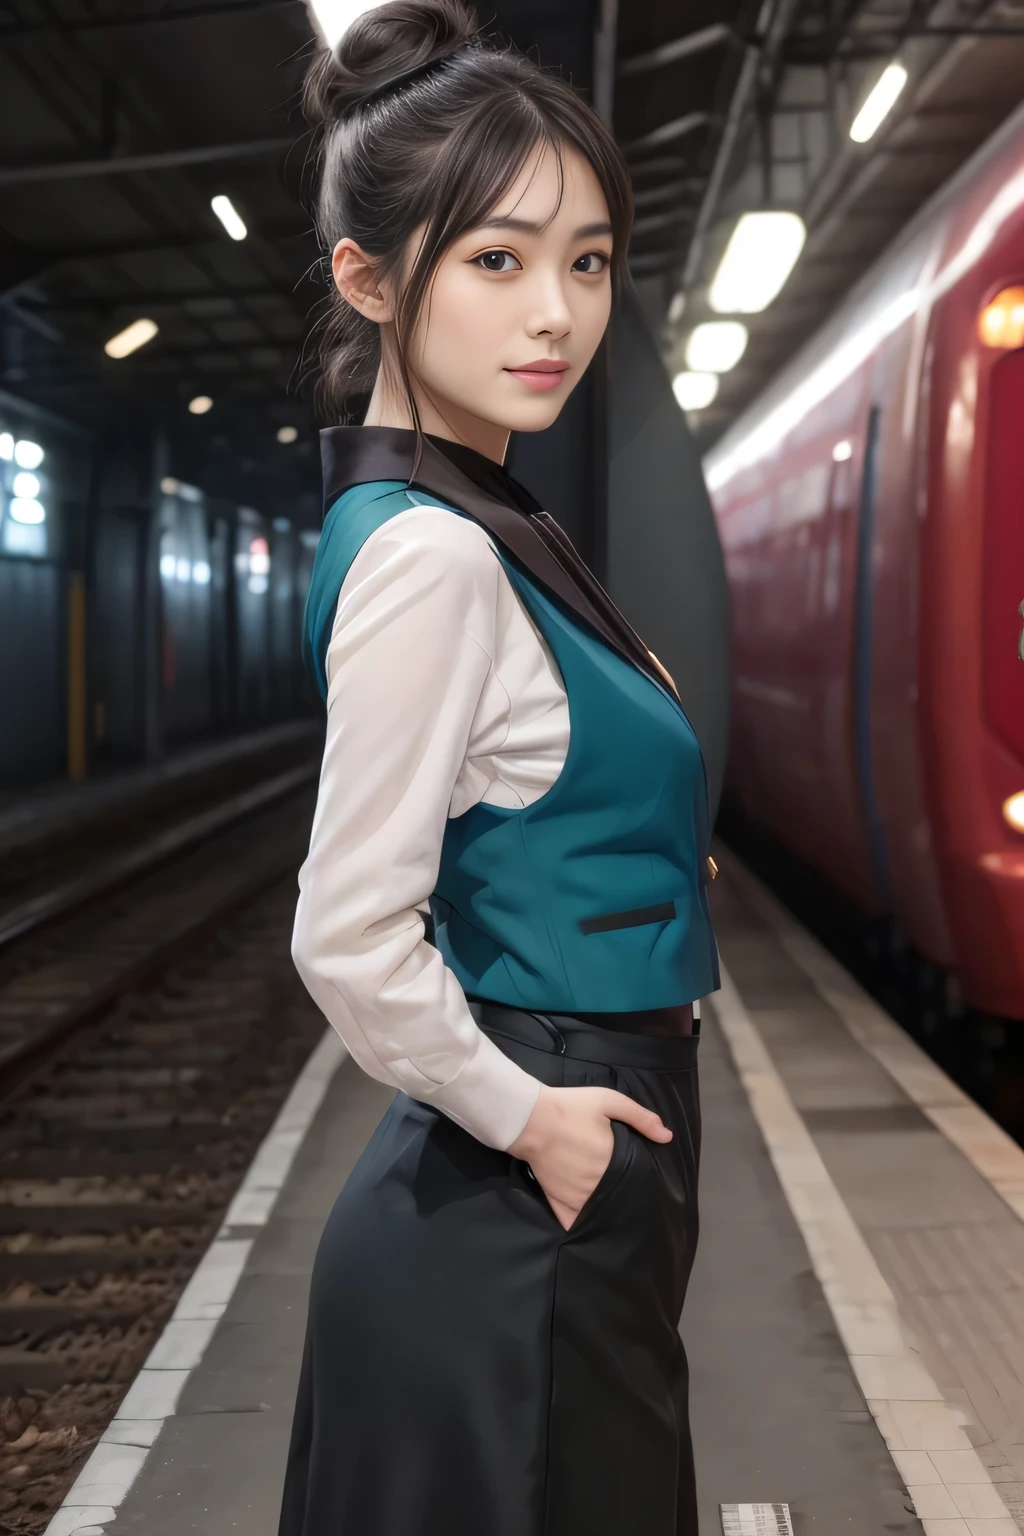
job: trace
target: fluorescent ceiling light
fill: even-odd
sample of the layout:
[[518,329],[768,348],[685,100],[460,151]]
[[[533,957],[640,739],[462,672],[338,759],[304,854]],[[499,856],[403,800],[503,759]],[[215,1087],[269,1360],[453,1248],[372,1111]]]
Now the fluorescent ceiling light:
[[732,369],[739,361],[745,350],[748,338],[747,328],[739,321],[704,322],[696,327],[690,338],[686,349],[685,360],[688,368],[696,372],[724,373]]
[[277,435],[277,441],[282,444],[289,444],[295,442],[298,436],[298,430],[292,425],[285,425],[278,429]]
[[15,497],[33,499],[38,496],[40,489],[40,482],[37,476],[27,471],[21,471],[14,476],[13,483],[13,492]]
[[682,372],[673,379],[672,388],[678,404],[685,411],[694,411],[702,409],[711,404],[717,394],[719,381],[717,375],[712,372]]
[[158,333],[158,325],[152,320],[143,318],[135,321],[124,330],[108,340],[105,344],[104,349],[107,355],[116,359],[122,359],[148,342]]
[[864,143],[872,137],[891,110],[903,89],[908,77],[907,69],[901,64],[894,62],[889,64],[873,88],[850,127],[849,136],[855,142]]
[[380,0],[308,0],[309,6],[315,20],[315,26],[329,47],[333,48],[353,21],[364,12],[378,4]]
[[196,415],[201,415],[206,413],[213,407],[213,401],[210,396],[200,395],[189,401],[188,408],[189,412]]
[[0,460],[4,460],[8,461],[13,457],[14,449],[14,439],[12,434],[8,432],[4,432],[0,434]]
[[727,246],[709,291],[709,304],[717,313],[755,313],[764,310],[778,294],[786,281],[803,247],[806,231],[803,221],[796,213],[781,211],[761,211],[744,214],[739,220]]
[[228,196],[224,195],[217,195],[211,199],[211,208],[231,238],[237,241],[245,239],[247,235],[247,228]]
[[21,469],[34,470],[40,466],[44,458],[44,451],[41,446],[29,440],[20,440],[14,444],[13,453],[14,461]]

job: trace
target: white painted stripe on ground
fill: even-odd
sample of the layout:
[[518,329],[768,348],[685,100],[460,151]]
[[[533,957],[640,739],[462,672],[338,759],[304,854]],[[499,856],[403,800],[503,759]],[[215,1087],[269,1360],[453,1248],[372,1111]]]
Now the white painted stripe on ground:
[[728,971],[722,965],[720,990],[708,1000],[721,1028],[788,1203],[800,1229],[858,1383],[922,1520],[925,1536],[1019,1536],[1018,1528],[964,1431],[961,1411],[948,1405],[905,1332],[894,1297],[827,1170]]
[[988,1116],[869,995],[841,965],[729,849],[716,849],[716,857],[751,905],[771,929],[788,955],[801,969],[861,1047],[873,1058],[1024,1222],[1024,1149]]
[[172,1316],[125,1397],[117,1413],[46,1529],[45,1536],[104,1536],[103,1528],[116,1518],[116,1512],[144,1464],[164,1422],[173,1415],[186,1380],[200,1362],[243,1272],[254,1239],[234,1236],[233,1227],[265,1225],[312,1122],[337,1071],[348,1054],[335,1032],[329,1028],[311,1055],[254,1158],[219,1231],[187,1285]]

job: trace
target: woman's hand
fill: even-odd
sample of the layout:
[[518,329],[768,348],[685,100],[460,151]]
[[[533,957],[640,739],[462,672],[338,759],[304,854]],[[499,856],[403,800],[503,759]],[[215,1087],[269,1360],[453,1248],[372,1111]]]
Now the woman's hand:
[[614,1144],[611,1120],[622,1120],[652,1140],[663,1143],[672,1140],[672,1134],[657,1114],[616,1090],[593,1087],[556,1088],[543,1085],[525,1129],[507,1150],[514,1157],[528,1162],[561,1225],[568,1231],[609,1165]]

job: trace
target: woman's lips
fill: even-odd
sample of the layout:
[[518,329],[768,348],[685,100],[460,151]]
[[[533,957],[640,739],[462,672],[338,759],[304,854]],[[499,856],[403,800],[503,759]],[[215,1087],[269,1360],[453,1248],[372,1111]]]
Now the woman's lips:
[[520,368],[510,368],[505,370],[524,383],[527,387],[536,392],[546,392],[560,387],[564,375],[569,369],[569,363],[539,360],[527,364]]

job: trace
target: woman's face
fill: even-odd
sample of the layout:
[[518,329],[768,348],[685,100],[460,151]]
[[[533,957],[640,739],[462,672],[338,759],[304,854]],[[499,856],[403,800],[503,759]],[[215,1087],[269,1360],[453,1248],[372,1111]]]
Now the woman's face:
[[611,307],[611,228],[607,204],[595,172],[582,155],[569,147],[562,150],[564,185],[559,205],[558,164],[550,146],[541,146],[484,224],[458,239],[439,262],[408,348],[408,362],[419,404],[428,406],[424,417],[436,413],[459,438],[475,444],[497,432],[541,430],[552,424],[591,360],[607,326]]

